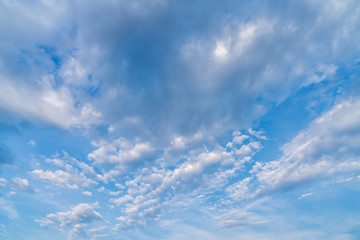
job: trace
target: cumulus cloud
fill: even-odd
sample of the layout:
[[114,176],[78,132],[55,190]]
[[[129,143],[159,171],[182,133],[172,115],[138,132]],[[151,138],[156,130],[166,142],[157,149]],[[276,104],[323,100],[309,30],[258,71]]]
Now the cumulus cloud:
[[84,237],[88,236],[88,229],[86,228],[87,224],[97,220],[103,220],[101,214],[95,211],[94,208],[98,207],[98,203],[91,204],[85,203],[81,203],[71,208],[73,209],[69,211],[65,212],[58,212],[49,214],[44,218],[35,221],[40,223],[41,226],[58,227],[62,230],[67,228],[71,228],[68,235],[68,239],[72,239],[75,237]]
[[[127,228],[145,225],[149,221],[154,221],[160,216],[164,208],[170,206],[176,206],[181,202],[191,202],[195,200],[203,201],[198,196],[208,197],[215,192],[223,191],[229,180],[239,175],[245,164],[251,161],[253,155],[261,148],[261,144],[258,142],[263,135],[258,134],[259,138],[236,131],[233,134],[233,138],[226,144],[227,148],[216,145],[210,150],[200,145],[196,149],[190,148],[183,157],[183,161],[178,163],[174,169],[161,167],[161,162],[158,162],[159,166],[150,168],[142,168],[137,171],[134,178],[125,182],[125,189],[122,196],[109,200],[121,209],[122,215],[116,219],[119,221],[118,228]],[[178,136],[175,141],[170,144],[170,148],[175,146],[185,149],[183,138]],[[241,154],[237,153],[242,147],[250,145],[254,147],[250,147],[248,152]],[[169,150],[168,147],[165,152]]]
[[155,151],[154,150],[150,143],[136,143],[132,144],[132,143],[123,138],[120,138],[113,141],[113,143],[100,145],[98,149],[88,155],[88,158],[94,161],[95,164],[124,164],[124,165],[141,160],[148,155]]
[[87,178],[86,177],[83,173],[71,172],[66,172],[62,170],[50,171],[45,171],[41,169],[37,169],[39,170],[33,170],[32,172],[36,177],[40,179],[49,181],[52,184],[59,187],[65,187],[74,189],[78,189],[79,185],[84,187],[88,187],[92,186],[96,184],[96,182]]
[[154,158],[156,150],[149,142],[135,142],[128,140],[124,138],[117,138],[112,143],[102,142],[93,144],[99,148],[88,154],[88,159],[93,162],[94,165],[99,167],[102,171],[102,175],[100,174],[97,175],[98,179],[104,182],[113,181],[115,177],[126,174],[128,170],[135,169],[150,163],[153,158]]
[[84,191],[83,193],[82,191],[82,194],[90,197],[92,196],[92,193],[88,191]]
[[78,190],[79,186],[84,187],[89,187],[94,186],[98,184],[96,180],[99,176],[95,171],[93,167],[91,167],[87,164],[76,159],[72,157],[67,153],[63,151],[63,157],[59,159],[59,154],[57,154],[51,158],[46,158],[45,161],[54,165],[61,169],[53,170],[55,171],[49,170],[37,169],[30,172],[37,178],[43,180],[48,181],[55,186],[61,187],[65,187]]

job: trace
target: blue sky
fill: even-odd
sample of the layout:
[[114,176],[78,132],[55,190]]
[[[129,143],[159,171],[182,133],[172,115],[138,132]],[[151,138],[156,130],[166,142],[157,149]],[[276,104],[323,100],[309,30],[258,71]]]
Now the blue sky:
[[116,240],[139,239],[255,240],[290,239],[360,239],[360,49],[360,3],[356,0],[315,0],[293,1],[247,0],[205,1],[149,0],[117,1],[18,1],[0,0],[0,238],[12,240],[53,239],[103,239]]

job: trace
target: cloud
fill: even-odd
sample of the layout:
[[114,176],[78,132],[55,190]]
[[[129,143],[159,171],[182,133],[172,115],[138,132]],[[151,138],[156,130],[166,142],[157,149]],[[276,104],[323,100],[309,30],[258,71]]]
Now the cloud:
[[75,224],[71,231],[69,233],[68,239],[70,240],[75,239],[81,237],[86,238],[84,237],[88,237],[88,233],[86,228],[86,224]]
[[17,177],[13,178],[12,178],[10,183],[9,183],[11,188],[15,190],[20,191],[31,193],[34,193],[34,189],[30,186],[29,181],[26,179],[24,179]]
[[84,191],[83,193],[82,191],[82,194],[90,197],[92,196],[92,193],[88,191]]
[[[208,142],[208,148],[200,145],[196,148],[189,147],[188,152],[187,150],[185,138],[178,136],[174,142],[170,143],[171,148],[182,148],[185,152],[181,160],[174,169],[161,167],[162,161],[157,163],[161,166],[149,168],[139,168],[134,177],[134,178],[125,182],[125,188],[121,197],[109,199],[118,207],[122,213],[117,219],[119,221],[118,228],[129,228],[143,226],[152,221],[157,221],[162,213],[164,208],[171,206],[176,208],[181,204],[185,204],[198,201],[202,201],[216,192],[224,191],[225,187],[229,181],[238,175],[246,163],[250,162],[252,157],[261,147],[259,140],[265,138],[259,132],[257,138],[252,134],[247,135],[238,131],[234,132],[231,140],[225,144],[226,148],[217,145],[213,146]],[[249,151],[239,154],[238,152],[244,146],[248,146]],[[164,152],[168,152],[170,148],[165,148]]]
[[313,195],[313,192],[309,192],[311,193],[307,193],[303,194],[296,199],[302,199],[310,196]]
[[94,186],[98,184],[97,180],[102,178],[101,175],[97,174],[92,166],[89,166],[86,162],[78,160],[70,156],[67,152],[63,151],[62,158],[58,153],[49,158],[45,158],[45,162],[56,166],[56,170],[48,170],[38,169],[31,171],[34,177],[39,179],[44,180],[49,182],[55,186],[60,187],[64,187],[73,189],[77,189],[81,186],[82,187],[90,187]]
[[0,188],[10,189],[14,191],[11,192],[12,195],[17,193],[15,191],[26,192],[31,194],[35,192],[33,188],[30,184],[28,180],[18,177],[14,177],[9,180],[3,179],[5,178],[0,178]]
[[[339,175],[354,174],[359,170],[358,100],[352,99],[342,102],[313,122],[282,148],[282,156],[276,159],[253,162],[253,155],[260,150],[267,139],[261,131],[233,131],[252,127],[264,114],[289,98],[303,91],[325,92],[329,89],[336,94],[356,77],[353,70],[357,67],[360,35],[359,1],[315,0],[279,2],[275,1],[246,1],[241,4],[233,0],[219,1],[195,1],[190,5],[183,1],[74,1],[55,2],[35,0],[30,3],[5,1],[0,2],[0,35],[4,36],[0,44],[0,110],[6,118],[21,119],[50,124],[70,130],[77,128],[86,129],[80,133],[94,140],[94,148],[83,161],[74,158],[65,152],[42,160],[36,169],[29,170],[33,177],[61,188],[79,189],[80,194],[91,196],[90,187],[100,185],[95,197],[101,196],[116,208],[118,227],[128,228],[159,220],[161,215],[169,209],[199,203],[208,204],[212,201],[231,206],[239,201],[290,188],[308,181]],[[40,220],[41,224],[70,228],[69,239],[89,235],[88,223],[100,218],[93,205],[79,204],[70,211],[51,214]],[[240,226],[262,221],[254,214],[229,207],[231,213],[224,213],[218,219],[225,226]],[[30,184],[26,179],[18,178],[7,180],[0,178],[0,186],[9,186],[30,191]],[[0,143],[0,165],[13,163],[14,158],[9,149]],[[94,220],[86,221],[86,213]]]
[[73,189],[78,189],[79,187],[80,186],[85,187],[89,187],[97,184],[96,182],[92,180],[87,178],[83,173],[79,173],[75,171],[68,172],[62,171],[64,170],[49,171],[45,171],[41,169],[37,169],[39,170],[33,170],[32,173],[33,175],[42,180],[46,180],[48,181],[52,184],[59,187],[65,187]]
[[49,2],[36,1],[31,4],[25,4],[2,2],[2,14],[6,20],[2,22],[1,32],[7,32],[6,37],[2,39],[2,44],[0,48],[1,55],[0,59],[1,67],[0,83],[2,87],[0,91],[0,109],[5,112],[22,118],[49,123],[65,128],[87,126],[98,121],[101,114],[95,110],[90,103],[84,102],[79,103],[75,98],[77,94],[70,89],[67,84],[59,84],[59,65],[62,66],[62,57],[68,55],[71,51],[71,45],[65,46],[70,37],[62,32],[71,30],[71,22],[66,13],[67,3],[57,4],[49,4]]
[[250,225],[255,225],[267,223],[269,222],[269,220],[265,220],[258,216],[254,213],[249,211],[241,210],[237,208],[233,208],[231,209],[227,209],[225,213],[221,215],[215,217],[215,220],[219,221],[220,224],[227,228],[241,228],[246,227]]
[[156,149],[148,142],[135,142],[128,140],[124,138],[117,138],[112,143],[102,142],[93,144],[99,148],[88,154],[88,159],[93,162],[93,164],[99,167],[102,171],[103,175],[98,174],[97,176],[99,180],[106,182],[112,180],[116,177],[121,175],[126,174],[129,169],[135,169],[146,164],[148,160],[151,160],[156,152]]
[[313,121],[308,128],[302,131],[289,142],[282,147],[283,154],[282,157],[276,160],[267,162],[257,162],[251,171],[252,175],[228,187],[227,191],[232,197],[237,199],[250,198],[266,193],[288,188],[316,179],[330,177],[337,174],[356,173],[360,171],[360,165],[358,161],[360,154],[360,121],[360,99],[356,99],[345,100],[337,104],[330,110]]
[[93,2],[87,5],[81,2],[54,4],[36,0],[33,5],[2,2],[6,19],[15,19],[6,21],[2,29],[7,36],[2,40],[7,47],[1,47],[4,65],[1,78],[2,94],[1,108],[29,119],[48,122],[64,128],[81,127],[100,123],[114,127],[116,133],[122,132],[133,137],[165,143],[177,135],[186,136],[205,129],[213,133],[231,131],[238,128],[247,127],[256,119],[266,113],[271,104],[280,102],[303,87],[337,78],[338,63],[352,64],[357,47],[358,32],[358,6],[355,0],[340,5],[335,1],[323,1],[279,4],[271,1],[261,6],[252,1],[239,5],[230,0],[220,3],[210,0],[207,9],[199,2],[193,4],[191,8],[181,1],[157,1],[150,3],[137,0],[136,4],[125,2]]
[[4,80],[2,82],[2,89],[0,90],[1,102],[0,106],[10,112],[14,112],[23,117],[27,117],[31,119],[38,120],[54,124],[64,128],[83,126],[96,122],[101,115],[100,113],[95,111],[91,104],[85,103],[75,107],[76,104],[71,93],[68,88],[62,87],[58,89],[54,89],[53,83],[51,83],[53,76],[42,76],[42,82],[38,83],[38,87],[28,86],[25,84],[13,85],[13,82]]
[[150,143],[137,143],[133,144],[125,139],[124,138],[120,138],[115,140],[110,144],[100,144],[98,149],[97,149],[88,155],[88,158],[94,161],[95,164],[122,164],[124,165],[141,160],[145,157],[154,152],[154,150]]
[[69,232],[68,239],[73,239],[73,237],[80,237],[78,236],[84,237],[88,235],[88,230],[85,228],[87,224],[97,220],[101,220],[104,218],[100,214],[94,210],[98,205],[97,203],[93,204],[84,203],[80,203],[72,208],[70,211],[64,212],[58,212],[49,214],[44,218],[35,221],[40,223],[41,226],[58,227],[63,230],[66,228],[73,228]]

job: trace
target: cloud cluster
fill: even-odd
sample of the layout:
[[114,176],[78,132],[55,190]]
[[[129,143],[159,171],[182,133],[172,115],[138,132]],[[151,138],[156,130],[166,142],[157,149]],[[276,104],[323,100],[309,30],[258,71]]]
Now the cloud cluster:
[[94,151],[88,155],[88,158],[93,161],[95,165],[112,165],[112,166],[116,165],[122,167],[133,164],[133,163],[142,162],[144,158],[150,156],[155,150],[149,142],[132,143],[124,138],[119,138],[110,143],[111,144],[105,143],[95,144],[98,148]]
[[99,213],[94,210],[98,205],[97,203],[93,204],[84,203],[80,203],[72,208],[70,211],[64,212],[58,212],[49,214],[44,218],[35,221],[40,223],[41,226],[57,227],[61,230],[67,228],[71,228],[68,237],[69,240],[73,239],[73,237],[86,237],[91,230],[87,229],[87,224],[97,220],[102,220],[103,217]]
[[[265,138],[258,132],[249,129],[249,132],[259,136],[247,135],[237,131],[233,133],[233,138],[224,147],[217,145],[211,148],[201,146],[195,149],[189,150],[184,155],[180,156],[175,168],[170,167],[162,168],[160,160],[157,167],[147,168],[141,168],[134,173],[134,178],[125,182],[125,194],[117,198],[110,199],[110,202],[120,208],[122,215],[116,219],[119,220],[118,228],[125,228],[141,226],[146,224],[150,221],[158,220],[164,208],[178,206],[182,201],[186,206],[187,202],[191,202],[195,199],[206,198],[216,192],[223,191],[229,180],[233,179],[239,176],[244,169],[244,165],[251,162],[252,156],[262,147],[259,141]],[[166,148],[165,153],[170,148]],[[177,143],[183,147],[184,145]]]
[[90,187],[94,186],[98,184],[96,180],[100,175],[96,174],[95,169],[84,162],[81,162],[74,158],[70,156],[65,152],[62,154],[64,155],[62,159],[60,159],[58,154],[55,155],[54,158],[49,158],[45,159],[45,161],[54,165],[57,167],[57,171],[38,169],[32,171],[33,176],[39,179],[50,182],[53,185],[59,187],[64,187],[78,190],[79,186],[84,187]]

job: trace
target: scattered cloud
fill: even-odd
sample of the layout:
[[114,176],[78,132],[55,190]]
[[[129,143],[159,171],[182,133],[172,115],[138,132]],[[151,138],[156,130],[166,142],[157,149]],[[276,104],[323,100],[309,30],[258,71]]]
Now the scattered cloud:
[[283,155],[280,159],[267,162],[258,162],[254,165],[251,176],[228,187],[227,191],[235,199],[252,198],[261,194],[279,190],[279,189],[291,187],[313,180],[332,176],[337,174],[353,172],[359,172],[360,168],[358,161],[359,156],[360,128],[359,120],[360,118],[360,103],[359,99],[350,99],[337,104],[330,110],[313,121],[308,128],[302,131],[289,142],[282,147]]
[[[172,225],[189,226],[189,218],[180,214],[192,210],[201,217],[210,219],[230,232],[238,233],[237,229],[257,229],[256,234],[228,235],[219,238],[276,239],[277,235],[263,235],[276,204],[260,209],[247,207],[257,201],[288,193],[286,190],[335,178],[335,184],[359,184],[360,166],[360,102],[359,98],[360,6],[358,0],[250,1],[195,1],[191,4],[177,0],[93,1],[89,2],[40,0],[16,2],[5,0],[0,2],[0,167],[7,170],[0,179],[0,212],[7,219],[30,219],[28,208],[36,201],[44,202],[50,213],[61,206],[65,209],[37,220],[41,225],[68,232],[68,239],[108,237],[109,232],[142,227],[154,222],[164,229]],[[152,232],[157,227],[132,233],[122,231],[124,239],[152,237],[166,239],[165,235]],[[204,223],[190,227],[197,239],[217,239],[220,234],[210,234]],[[289,200],[301,204],[299,199],[316,200],[310,195],[318,189],[312,188],[296,192]],[[311,238],[321,239],[323,235],[311,230],[295,232],[294,239]],[[0,236],[13,228],[0,224]],[[173,239],[189,238],[182,229]],[[21,192],[28,192],[28,201],[19,201]],[[101,204],[78,203],[80,199],[90,199]],[[350,230],[343,228],[339,238],[345,239]],[[293,229],[285,224],[275,229]],[[277,147],[287,141],[277,154]],[[55,187],[58,199],[53,201]],[[103,219],[107,226],[97,225]],[[30,172],[31,180],[24,179]]]
[[39,179],[44,180],[49,182],[53,185],[59,187],[64,187],[73,189],[77,189],[81,186],[82,187],[90,187],[94,186],[98,184],[97,179],[98,175],[96,173],[94,169],[84,162],[81,162],[76,159],[72,157],[67,153],[63,151],[63,158],[59,158],[59,154],[56,154],[54,157],[45,159],[45,162],[50,163],[61,169],[53,170],[55,171],[49,170],[37,169],[32,171],[33,176]]

